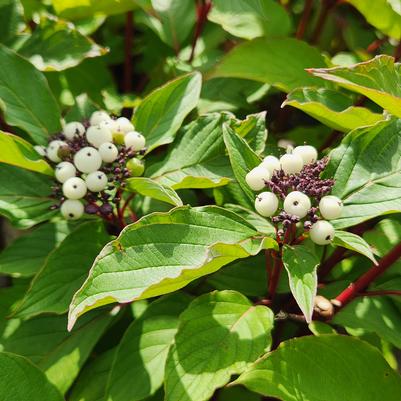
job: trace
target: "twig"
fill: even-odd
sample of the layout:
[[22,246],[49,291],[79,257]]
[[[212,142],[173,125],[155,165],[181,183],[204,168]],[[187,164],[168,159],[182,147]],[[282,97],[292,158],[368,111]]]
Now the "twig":
[[271,281],[269,283],[269,288],[268,286],[270,300],[273,300],[275,296],[279,281],[283,265],[282,262],[281,255],[276,253],[277,252],[272,251],[271,253],[273,258],[273,269],[271,277]]
[[298,39],[302,39],[304,35],[312,10],[313,0],[306,0],[305,3],[303,13],[298,25],[296,34],[296,38]]
[[400,40],[395,50],[394,54],[394,58],[397,63],[401,57],[401,40]]
[[347,250],[346,248],[339,247],[334,250],[334,251],[321,265],[318,271],[319,278],[321,279],[328,275],[335,266],[340,262],[346,258],[346,254]]
[[322,2],[322,6],[320,12],[316,25],[312,35],[311,43],[314,44],[318,43],[319,40],[328,16],[330,12],[334,7],[336,5],[336,1],[330,0],[323,0]]
[[125,212],[130,203],[133,199],[135,197],[136,193],[133,193],[129,195],[124,202],[122,207],[121,210],[122,215],[124,216],[124,212]]
[[361,292],[365,290],[375,279],[383,273],[394,263],[401,257],[401,242],[392,249],[392,250],[383,257],[379,261],[378,265],[374,265],[364,274],[358,279],[352,283],[342,292],[334,299],[334,304],[340,308],[341,308],[347,304],[353,299]]
[[124,71],[124,77],[123,88],[125,93],[128,93],[132,91],[132,78],[133,70],[132,57],[133,35],[133,12],[129,10],[126,14],[125,31],[125,48]]

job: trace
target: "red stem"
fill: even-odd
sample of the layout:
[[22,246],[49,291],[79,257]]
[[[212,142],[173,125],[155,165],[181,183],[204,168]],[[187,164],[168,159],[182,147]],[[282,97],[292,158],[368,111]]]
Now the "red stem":
[[271,277],[271,281],[269,283],[269,295],[271,300],[273,300],[275,296],[279,280],[283,265],[282,262],[281,255],[276,253],[277,252],[272,251],[271,254],[272,254],[273,262],[273,269]]
[[136,193],[134,193],[130,194],[126,199],[125,202],[124,202],[122,207],[121,210],[122,215],[124,215],[124,213],[127,208],[129,204],[132,200],[135,197]]
[[125,34],[125,48],[124,71],[124,77],[123,88],[125,93],[132,92],[132,77],[133,69],[132,58],[133,36],[133,13],[134,12],[130,11],[126,13]]
[[400,40],[395,50],[394,55],[395,61],[398,62],[401,57],[401,40]]
[[296,34],[296,38],[298,39],[302,39],[304,35],[311,13],[313,4],[313,0],[306,0],[305,3],[303,13],[298,25]]
[[344,259],[346,258],[346,254],[347,250],[346,248],[339,247],[335,249],[335,250],[321,265],[318,271],[319,277],[321,279],[328,275],[335,266]]
[[377,277],[383,273],[394,263],[401,257],[401,242],[394,247],[391,251],[381,258],[378,264],[373,266],[364,274],[358,279],[352,283],[342,292],[335,298],[335,302],[340,308],[346,305],[353,299],[361,292],[367,288]]
[[[265,262],[266,274],[268,281],[268,286],[270,286],[270,285],[272,278],[272,272],[273,274],[272,267],[272,258],[271,251],[269,250],[265,250]],[[268,289],[269,292],[269,287]]]
[[328,15],[331,10],[336,4],[336,2],[332,0],[323,0],[322,2],[322,6],[316,25],[312,35],[311,43],[314,44],[318,43],[321,34],[323,30],[323,28],[327,20]]

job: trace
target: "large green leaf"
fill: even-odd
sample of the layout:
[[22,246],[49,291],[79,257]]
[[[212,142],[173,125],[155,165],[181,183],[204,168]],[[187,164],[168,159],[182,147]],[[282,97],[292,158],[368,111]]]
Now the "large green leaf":
[[182,206],[182,201],[179,196],[171,187],[164,185],[160,184],[153,179],[144,177],[134,177],[127,180],[125,189],[129,191],[135,192],[148,197],[177,206]]
[[50,165],[36,152],[31,144],[18,136],[0,131],[0,146],[1,150],[0,157],[0,163],[6,163],[29,170],[53,176],[54,172]]
[[215,291],[209,294],[204,294],[193,301],[180,317],[180,322],[174,343],[170,350],[166,365],[165,387],[165,401],[205,401],[210,399],[216,389],[225,385],[233,374],[240,374],[263,353],[270,349],[274,315],[272,311],[264,306],[254,306],[248,299],[238,292],[230,291]]
[[42,372],[24,357],[10,353],[0,352],[0,399],[10,401],[20,401],[24,400],[35,401],[61,401],[64,399],[57,390],[46,378]]
[[9,352],[13,352],[26,357],[38,366],[45,373],[47,377],[62,393],[66,392],[81,369],[93,348],[108,326],[111,320],[110,314],[95,312],[84,317],[73,333],[68,333],[66,327],[67,320],[66,315],[60,316],[46,316],[38,317],[25,321],[14,319],[9,320],[4,332],[0,333],[0,349]]
[[333,241],[333,245],[335,245],[343,247],[359,253],[365,256],[370,259],[373,263],[377,264],[377,263],[371,248],[367,242],[361,237],[353,233],[340,230],[336,230],[335,237]]
[[341,218],[332,221],[336,228],[345,228],[382,214],[401,212],[401,182],[399,178],[401,169],[401,120],[394,119],[386,122],[380,122],[371,127],[356,129],[346,136],[340,145],[331,152],[330,161],[325,173],[327,177],[334,177],[335,183],[332,193],[342,199],[344,206]]
[[51,186],[53,182],[50,178],[45,175],[31,172],[10,165],[0,164],[0,214],[6,216],[17,228],[28,228],[38,223],[49,219],[57,213],[48,208],[56,202],[49,197],[51,193]]
[[98,256],[85,283],[75,295],[70,306],[69,319],[69,329],[73,326],[78,316],[93,308],[115,302],[128,302],[138,299],[144,299],[172,292],[183,287],[195,279],[214,272],[223,266],[237,259],[256,254],[263,248],[273,247],[277,245],[273,239],[260,237],[255,229],[238,216],[221,208],[211,206],[198,208],[178,207],[167,213],[154,213],[125,228],[117,239],[109,243]]
[[0,107],[3,111],[6,122],[12,126],[16,126],[24,130],[32,137],[35,142],[46,145],[48,136],[61,130],[60,119],[60,111],[44,77],[35,67],[22,57],[0,44],[0,64],[2,67],[0,70]]
[[223,58],[214,70],[209,73],[208,78],[221,77],[233,77],[254,80],[270,84],[275,86],[279,89],[288,92],[298,87],[305,86],[322,86],[323,82],[305,71],[306,68],[317,67],[323,67],[326,65],[324,60],[318,50],[310,46],[306,43],[292,38],[284,39],[255,39],[249,42],[243,43],[237,46]]
[[401,117],[401,85],[400,64],[394,64],[394,58],[387,55],[380,55],[371,60],[348,67],[342,67],[311,69],[310,70],[314,75],[336,83],[343,87],[361,94],[367,97],[394,115]]
[[44,224],[32,231],[18,238],[4,250],[0,253],[0,273],[11,275],[15,277],[29,277],[35,274],[44,264],[46,259],[51,251],[60,244],[76,225],[63,220],[57,222]]
[[364,126],[372,125],[384,118],[382,114],[374,113],[367,108],[354,106],[351,98],[340,92],[323,88],[299,88],[289,93],[285,101],[282,106],[289,105],[297,108],[305,112],[315,118],[322,123],[336,130],[344,132],[348,132],[353,129]]
[[179,316],[188,305],[190,299],[186,294],[177,293],[160,298],[152,303],[141,316],[130,325],[120,343],[111,371],[105,400],[112,401],[139,401],[155,393],[163,384],[165,365],[168,352],[177,330]]
[[401,394],[401,379],[398,373],[391,368],[376,348],[362,341],[351,337],[335,335],[323,335],[302,337],[284,342],[279,348],[258,361],[247,371],[240,376],[235,383],[242,384],[251,390],[267,396],[276,397],[284,401],[337,401],[341,400],[354,401],[398,401]]
[[319,264],[319,260],[313,251],[310,246],[302,245],[298,245],[294,246],[284,245],[282,259],[288,274],[290,289],[298,305],[305,316],[307,322],[309,323],[312,319],[314,300],[317,290],[317,267]]
[[20,30],[23,29],[25,25],[23,16],[24,10],[19,0],[0,0],[0,43],[8,45],[12,44]]
[[247,39],[252,39],[263,36],[272,37],[286,36],[290,33],[291,27],[291,20],[289,15],[284,8],[284,7],[272,0],[214,0],[212,9],[208,16],[209,20],[222,26],[223,29],[235,36]]
[[345,327],[351,329],[351,334],[356,335],[366,332],[371,332],[375,333],[381,338],[391,343],[396,347],[401,349],[401,339],[400,335],[401,329],[401,313],[394,305],[391,300],[386,297],[359,297],[337,313],[331,322]]
[[19,54],[29,59],[36,68],[43,71],[60,71],[78,65],[83,59],[100,56],[106,53],[108,50],[98,45],[91,39],[83,35],[70,24],[62,20],[49,20],[41,20],[41,22],[29,37],[22,45],[16,49]]
[[54,313],[61,314],[66,312],[73,295],[82,284],[86,277],[90,267],[93,261],[105,244],[110,240],[110,236],[106,233],[103,222],[95,222],[91,221],[80,225],[73,231],[61,242],[59,246],[52,251],[42,268],[32,282],[30,287],[16,312],[16,316],[25,319],[43,313]]
[[190,111],[196,107],[199,99],[201,87],[201,75],[197,72],[188,74],[171,81],[149,94],[140,104],[136,109],[133,119],[135,129],[143,134],[146,138],[146,145],[149,151],[159,146],[172,142],[177,131],[180,127],[183,121]]
[[387,0],[376,0],[372,2],[364,0],[345,0],[349,3],[356,7],[360,13],[364,16],[369,23],[385,34],[397,40],[399,40],[401,36],[401,11],[399,1]]
[[175,189],[190,188],[207,188],[219,186],[227,184],[230,180],[232,174],[227,157],[225,155],[225,149],[222,134],[222,124],[230,118],[225,114],[219,114],[215,113],[202,116],[185,127],[180,131],[176,142],[169,152],[164,160],[152,166],[147,172],[153,179],[163,184],[170,186]]
[[236,179],[242,190],[250,203],[248,204],[253,206],[255,198],[255,194],[251,188],[247,184],[245,180],[246,174],[255,167],[260,164],[261,161],[254,151],[250,147],[233,129],[226,124],[223,124],[223,136],[230,160],[231,165]]

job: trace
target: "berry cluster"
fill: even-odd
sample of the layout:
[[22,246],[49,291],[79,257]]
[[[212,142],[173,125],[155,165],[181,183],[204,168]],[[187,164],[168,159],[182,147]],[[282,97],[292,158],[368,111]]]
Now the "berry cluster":
[[125,117],[114,119],[103,111],[95,111],[91,116],[89,121],[81,122],[71,122],[64,125],[62,132],[54,136],[50,141],[47,147],[39,146],[34,147],[38,153],[47,158],[50,163],[55,166],[55,177],[57,181],[53,189],[53,195],[59,202],[51,207],[54,209],[59,208],[65,219],[75,220],[80,218],[84,212],[91,214],[97,214],[107,218],[113,213],[113,205],[119,202],[125,179],[130,176],[141,176],[144,170],[142,159],[136,157],[143,155],[145,151],[145,138],[140,133],[136,132],[131,122]]
[[[280,159],[270,155],[264,158],[261,164],[250,171],[246,176],[246,182],[253,191],[260,191],[266,188],[270,190],[259,193],[255,201],[255,210],[264,217],[270,217],[277,230],[278,236],[281,240],[290,227],[294,227],[303,220],[302,230],[308,231],[311,239],[315,244],[326,245],[333,240],[335,232],[334,228],[328,220],[339,218],[342,212],[342,203],[339,198],[329,195],[335,180],[319,178],[321,173],[327,165],[328,159],[324,158],[318,161],[318,152],[313,146],[304,145],[289,149]],[[281,200],[283,205],[279,210]]]

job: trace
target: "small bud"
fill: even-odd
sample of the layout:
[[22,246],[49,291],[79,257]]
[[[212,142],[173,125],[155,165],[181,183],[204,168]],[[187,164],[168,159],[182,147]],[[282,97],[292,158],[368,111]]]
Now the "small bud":
[[332,303],[326,298],[320,295],[317,295],[314,300],[314,311],[320,315],[321,316],[328,318],[332,317],[334,312],[334,307]]

